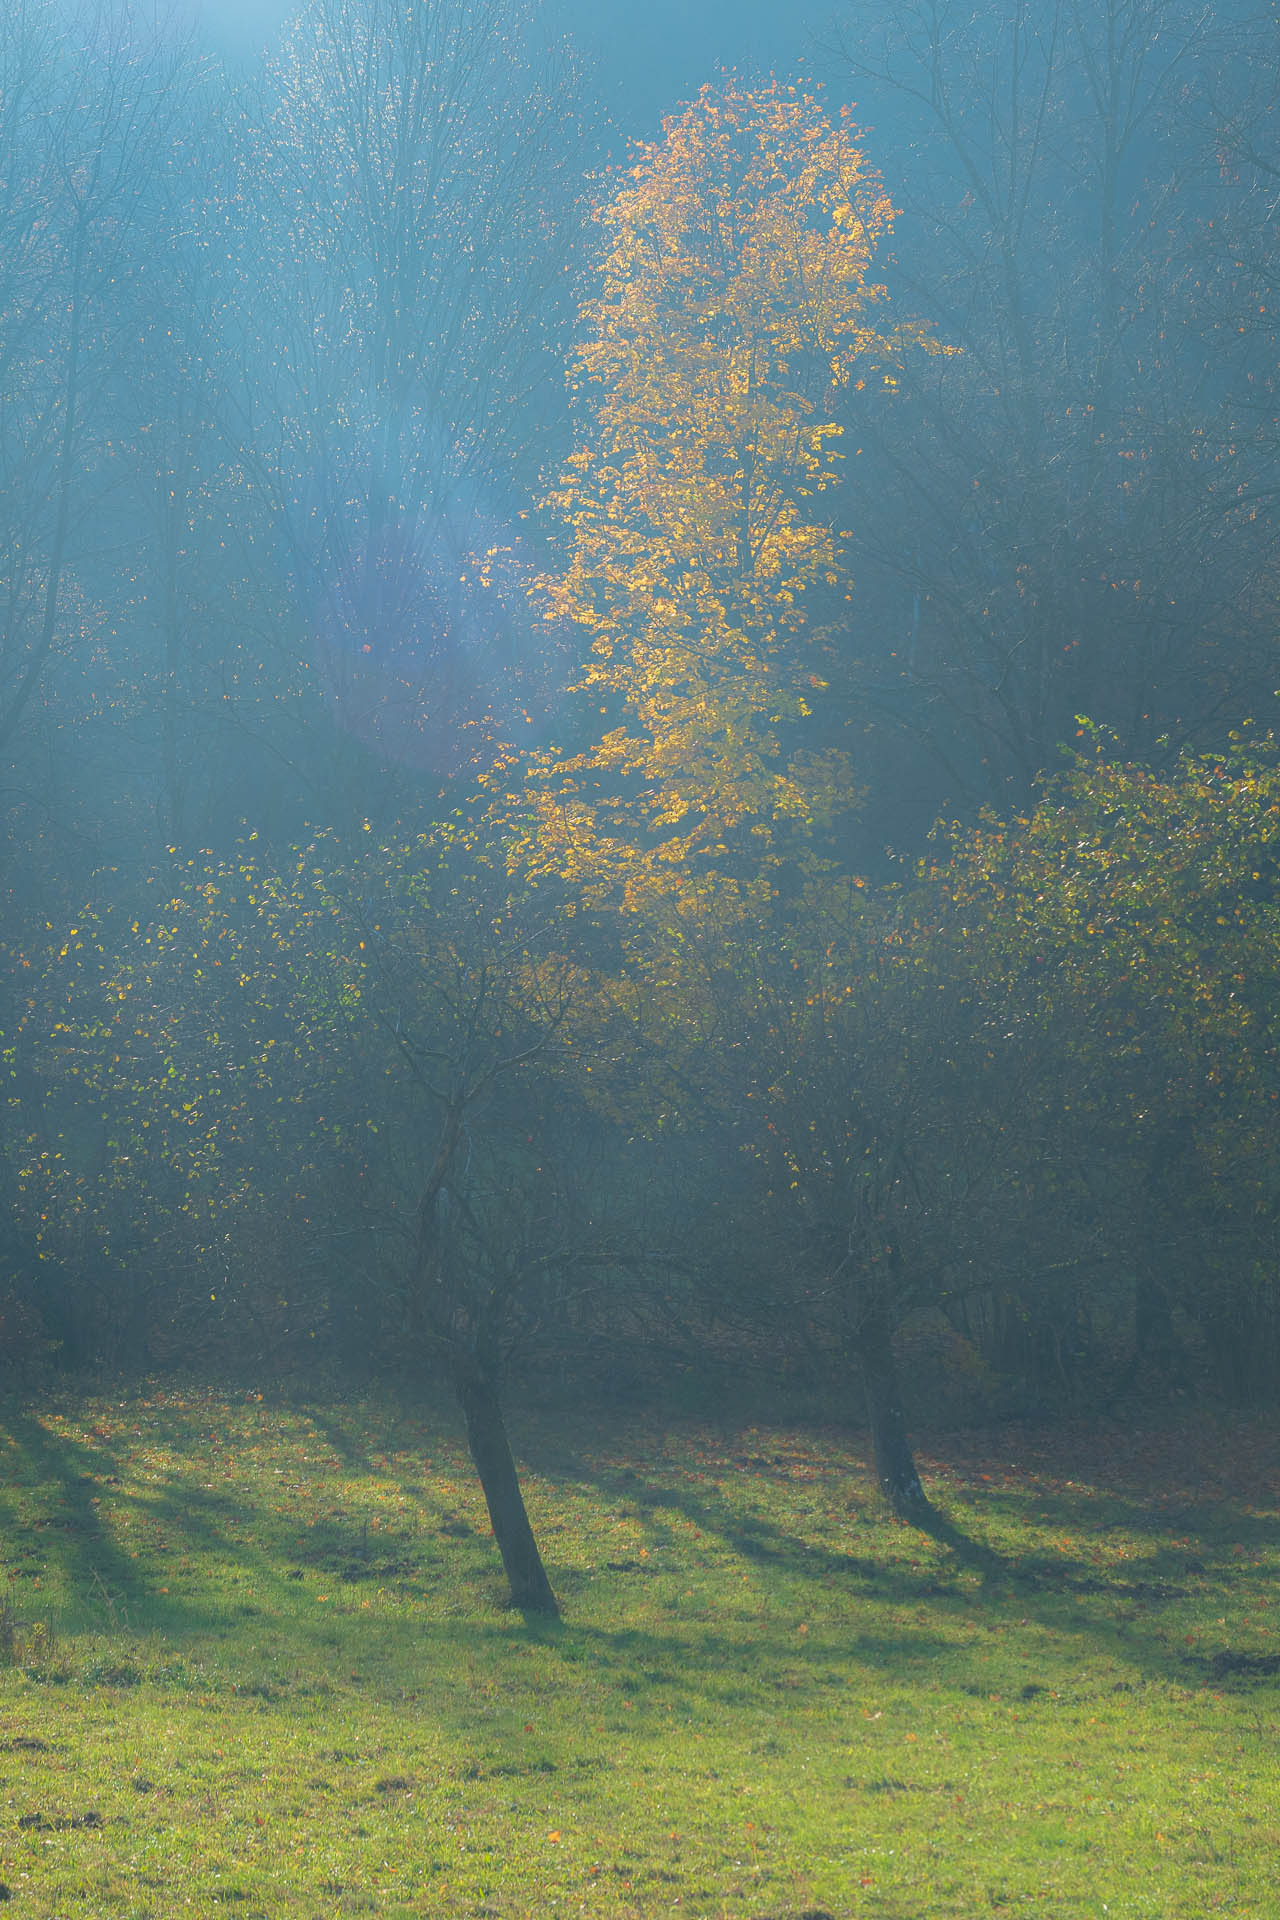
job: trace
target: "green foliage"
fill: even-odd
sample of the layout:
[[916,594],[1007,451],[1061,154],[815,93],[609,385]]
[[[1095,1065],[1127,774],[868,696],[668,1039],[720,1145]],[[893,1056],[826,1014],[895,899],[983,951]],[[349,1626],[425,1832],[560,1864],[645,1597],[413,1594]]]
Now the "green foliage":
[[[567,1297],[569,1269],[600,1271],[561,1141],[587,1065],[601,996],[588,971],[564,952],[555,915],[507,876],[503,846],[453,824],[399,845],[362,834],[350,850],[325,837],[279,861],[250,843],[229,863],[202,856],[155,876],[156,907],[143,919],[120,911],[83,915],[34,985],[11,1058],[40,1089],[40,1114],[19,1173],[18,1204],[40,1261],[65,1266],[93,1255],[117,1285],[143,1268],[161,1289],[183,1274],[181,1323],[250,1321],[286,1346],[288,1329],[324,1328],[326,1296],[341,1295],[335,1325],[346,1323],[361,1292],[366,1328],[411,1330],[418,1347],[449,1347],[463,1334],[499,1351],[538,1320],[536,1298]],[[185,1336],[158,1326],[157,1355]]]
[[948,900],[962,971],[997,1001],[1020,1008],[1022,1042],[1032,1066],[1023,1136],[1035,1149],[1025,1168],[1040,1198],[1057,1196],[1102,1260],[1119,1261],[1199,1323],[1229,1387],[1260,1386],[1270,1363],[1250,1365],[1248,1324],[1271,1355],[1275,1336],[1270,1281],[1280,1197],[1275,1124],[1280,1078],[1276,1009],[1280,970],[1280,754],[1274,739],[1242,737],[1221,753],[1183,756],[1165,773],[1126,763],[1095,735],[1092,747],[1047,792],[1031,816],[1006,826],[991,822],[957,842],[948,861],[929,868],[925,884]]

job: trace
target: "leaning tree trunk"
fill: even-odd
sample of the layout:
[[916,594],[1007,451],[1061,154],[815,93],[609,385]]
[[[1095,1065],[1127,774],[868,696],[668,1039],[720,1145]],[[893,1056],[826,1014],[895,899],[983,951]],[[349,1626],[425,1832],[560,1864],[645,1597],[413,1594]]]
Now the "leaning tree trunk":
[[463,1365],[454,1369],[454,1387],[464,1417],[470,1453],[483,1490],[496,1541],[501,1554],[513,1604],[520,1610],[558,1616],[559,1610],[527,1514],[494,1380],[474,1365]]
[[881,1492],[897,1516],[911,1521],[932,1512],[918,1475],[907,1430],[888,1318],[881,1304],[869,1304],[858,1329],[858,1355],[866,1394],[877,1479]]

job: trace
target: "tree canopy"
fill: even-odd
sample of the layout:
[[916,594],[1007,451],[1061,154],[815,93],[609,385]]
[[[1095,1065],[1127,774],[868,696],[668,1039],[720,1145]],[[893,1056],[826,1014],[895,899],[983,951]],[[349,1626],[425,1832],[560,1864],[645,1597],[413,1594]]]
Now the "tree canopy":
[[678,896],[710,875],[748,889],[785,850],[817,844],[823,823],[854,800],[853,774],[841,751],[804,742],[823,655],[817,630],[823,606],[848,591],[833,514],[844,430],[831,414],[836,394],[874,380],[895,384],[907,347],[931,344],[922,328],[896,318],[874,267],[892,227],[892,204],[847,115],[832,122],[814,97],[783,87],[753,93],[732,83],[704,92],[641,157],[597,215],[606,235],[598,295],[583,308],[572,366],[576,442],[547,507],[562,527],[563,564],[540,582],[547,615],[585,628],[591,645],[580,682],[589,745],[538,762],[531,783],[542,860],[574,885],[636,901],[654,889]]

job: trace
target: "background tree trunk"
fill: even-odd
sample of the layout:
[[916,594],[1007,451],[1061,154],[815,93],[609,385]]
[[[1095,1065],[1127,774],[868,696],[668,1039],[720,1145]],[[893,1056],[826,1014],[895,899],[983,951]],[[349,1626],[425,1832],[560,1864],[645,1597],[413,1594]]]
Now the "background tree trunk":
[[858,1356],[866,1394],[877,1478],[880,1489],[896,1516],[910,1520],[932,1511],[918,1476],[906,1425],[888,1319],[881,1305],[869,1306],[858,1330]]

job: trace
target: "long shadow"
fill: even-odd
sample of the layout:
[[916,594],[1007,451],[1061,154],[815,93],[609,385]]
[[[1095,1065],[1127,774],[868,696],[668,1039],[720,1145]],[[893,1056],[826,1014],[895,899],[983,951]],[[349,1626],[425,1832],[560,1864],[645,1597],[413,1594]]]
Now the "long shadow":
[[[1073,1637],[1149,1680],[1199,1685],[1206,1671],[1225,1671],[1223,1660],[1172,1652],[1158,1631],[1158,1611],[1165,1602],[1190,1597],[1181,1580],[1215,1571],[1169,1540],[1170,1516],[1130,1498],[1107,1496],[1105,1525],[1153,1537],[1151,1553],[1124,1575],[1073,1554],[1034,1552],[1005,1557],[936,1507],[917,1528],[952,1551],[957,1566],[982,1575],[978,1593],[940,1586],[936,1568],[911,1573],[900,1565],[812,1545],[757,1514],[745,1517],[721,1497],[621,1467],[594,1468],[560,1446],[535,1443],[527,1454],[539,1475],[564,1484],[591,1481],[638,1509],[672,1509],[743,1557],[828,1581],[842,1574],[857,1580],[859,1597],[894,1604],[928,1602],[967,1610],[1016,1590],[1020,1606],[1039,1624]],[[991,1494],[992,1507],[1020,1506],[1029,1515],[1052,1512],[1054,1526],[1077,1535],[1097,1531],[1103,1501],[1096,1496],[1073,1499],[1059,1490],[1001,1488]],[[1177,1523],[1196,1532],[1280,1553],[1280,1523],[1215,1503],[1182,1510]],[[1136,1601],[1138,1613],[1151,1619],[1099,1617],[1099,1601]],[[883,1664],[896,1670],[910,1635],[897,1631],[884,1639]],[[858,1657],[879,1664],[872,1639],[858,1636]],[[1230,1568],[1224,1560],[1216,1571],[1223,1578]],[[953,1661],[959,1649],[947,1642]]]
[[366,1445],[356,1441],[348,1430],[325,1409],[308,1400],[298,1402],[298,1413],[310,1420],[318,1435],[322,1436],[344,1465],[366,1476],[372,1476],[374,1469],[372,1457]]
[[[54,1432],[29,1408],[12,1404],[0,1408],[0,1444],[7,1437],[12,1480],[31,1491],[26,1501],[0,1493],[0,1536],[12,1563],[29,1560],[31,1571],[57,1575],[39,1591],[42,1604],[59,1590],[58,1639],[105,1631],[129,1640],[153,1633],[179,1649],[183,1641],[227,1645],[235,1664],[251,1668],[257,1657],[247,1616],[263,1616],[273,1631],[320,1656],[341,1637],[327,1611],[310,1618],[297,1605],[298,1582],[323,1574],[336,1603],[355,1606],[374,1582],[407,1573],[428,1585],[444,1552],[467,1555],[475,1564],[466,1577],[481,1597],[500,1583],[500,1565],[482,1536],[395,1538],[393,1562],[386,1535],[364,1536],[379,1546],[367,1554],[348,1513],[326,1512],[290,1547],[285,1526],[271,1529],[262,1545],[243,1539],[243,1529],[258,1517],[234,1494],[196,1485],[188,1472],[131,1489],[109,1438],[93,1443]],[[375,1663],[403,1667],[406,1637],[424,1635],[464,1648],[479,1624],[471,1618],[457,1624],[361,1615],[361,1636]],[[245,1577],[258,1604],[248,1605],[225,1584],[209,1602],[167,1588],[172,1577],[153,1565],[157,1549],[173,1561],[185,1553]],[[329,1420],[315,1426],[345,1464],[372,1478],[382,1472],[339,1424]],[[130,1555],[106,1516],[110,1511],[140,1515],[151,1525],[145,1560]],[[315,1408],[309,1404],[298,1411],[314,1423]],[[509,1640],[506,1622],[491,1630]]]
[[[195,1486],[186,1475],[177,1484],[152,1483],[143,1493],[122,1490],[113,1452],[53,1433],[32,1413],[9,1406],[0,1413],[0,1430],[14,1443],[10,1450],[43,1510],[30,1517],[0,1491],[0,1538],[19,1546],[17,1557],[33,1557],[39,1547],[56,1566],[73,1605],[62,1629],[75,1631],[76,1615],[94,1629],[159,1632],[167,1637],[200,1636],[224,1639],[242,1630],[245,1617],[265,1609],[232,1600],[204,1605],[167,1591],[159,1576],[144,1569],[123,1547],[99,1514],[99,1503],[136,1512],[174,1543],[170,1552],[209,1556],[251,1577],[268,1605],[272,1594],[283,1596],[297,1556],[248,1545],[236,1535],[246,1515],[234,1496]],[[301,1637],[323,1640],[325,1627],[318,1621],[314,1630],[294,1617]]]
[[978,1571],[987,1585],[1002,1579],[1019,1578],[1019,1565],[999,1553],[988,1544],[963,1531],[948,1514],[931,1504],[924,1512],[913,1517],[909,1525],[950,1550],[959,1565]]
[[[96,1502],[106,1498],[145,1512],[179,1551],[208,1555],[249,1572],[262,1592],[285,1594],[292,1560],[322,1561],[355,1594],[340,1552],[340,1528],[330,1541],[324,1527],[300,1555],[251,1547],[235,1536],[245,1514],[232,1496],[193,1485],[186,1475],[178,1484],[153,1483],[142,1495],[120,1489],[113,1450],[54,1434],[32,1413],[10,1409],[4,1422],[29,1479],[41,1490],[46,1511],[32,1523],[7,1503],[0,1507],[0,1521],[12,1539],[34,1527],[69,1588],[96,1625],[155,1629],[171,1639],[221,1639],[244,1632],[233,1604],[203,1606],[179,1595],[163,1594],[101,1522]],[[681,1670],[689,1651],[686,1632],[611,1630],[571,1620],[563,1624],[528,1615],[519,1630],[525,1643],[553,1647],[569,1661],[587,1654],[601,1682],[690,1700],[693,1692]],[[849,1645],[807,1649],[802,1668],[820,1685],[823,1671],[852,1652],[870,1664],[893,1669],[938,1657],[945,1644],[940,1637],[915,1629],[888,1637],[859,1631]],[[714,1673],[711,1683],[721,1702],[758,1702],[762,1684],[759,1654],[737,1678],[729,1670],[742,1664],[743,1648],[732,1632],[700,1624],[697,1636],[700,1653]],[[740,1535],[740,1543],[801,1573],[849,1571],[850,1560],[806,1546],[765,1522]],[[412,1628],[433,1645],[474,1649],[478,1642],[511,1645],[511,1626],[472,1620],[462,1623],[426,1620]],[[394,1669],[403,1659],[406,1622],[374,1616],[360,1625],[370,1667]],[[725,1521],[683,1489],[647,1487],[648,1502],[684,1511],[710,1535]],[[487,1544],[477,1537],[449,1545],[474,1557],[477,1587],[496,1585],[497,1565],[488,1566]],[[373,1475],[372,1461],[327,1420],[324,1437],[347,1463]],[[322,1650],[332,1631],[323,1617],[312,1623],[294,1610],[288,1633]],[[430,1577],[430,1549],[415,1556],[417,1574]],[[890,1581],[891,1595],[910,1597],[910,1586]],[[870,1563],[856,1570],[881,1575]]]
[[[566,1450],[535,1445],[528,1453],[535,1472],[564,1486],[589,1481],[611,1492],[617,1499],[644,1508],[674,1510],[705,1533],[716,1536],[745,1559],[787,1567],[808,1577],[827,1578],[833,1575],[854,1575],[877,1584],[894,1576],[891,1568],[870,1557],[817,1545],[783,1529],[758,1513],[743,1515],[723,1500],[665,1478],[638,1477],[634,1470],[593,1466]],[[944,1512],[932,1507],[913,1525],[951,1550],[958,1564],[981,1572],[985,1582],[1014,1576],[1017,1564],[963,1530]],[[936,1573],[929,1573],[924,1581],[936,1581]]]
[[117,1480],[114,1457],[80,1442],[54,1435],[32,1415],[9,1406],[0,1415],[0,1431],[6,1431],[34,1492],[49,1485],[57,1489],[53,1502],[41,1501],[44,1510],[29,1518],[20,1514],[11,1499],[4,1499],[2,1524],[5,1537],[15,1540],[25,1535],[38,1537],[51,1558],[57,1560],[68,1584],[89,1613],[101,1611],[108,1623],[143,1598],[146,1588],[136,1566],[101,1522],[98,1506]]
[[1037,1522],[1042,1531],[1051,1514],[1054,1527],[1075,1538],[1102,1541],[1113,1532],[1140,1536],[1151,1543],[1142,1559],[1128,1562],[1130,1571],[1120,1576],[1075,1553],[1028,1551],[1014,1564],[1019,1580],[1048,1592],[1093,1595],[1105,1592],[1131,1599],[1159,1602],[1189,1597],[1188,1580],[1228,1577],[1251,1552],[1280,1557],[1280,1516],[1263,1516],[1233,1503],[1212,1500],[1181,1508],[1176,1517],[1113,1493],[1080,1495],[1005,1487],[995,1497],[1002,1510],[1030,1529]]
[[[522,1452],[535,1474],[564,1486],[588,1484],[641,1512],[677,1514],[743,1560],[834,1587],[864,1602],[939,1607],[942,1618],[972,1615],[1004,1585],[1017,1588],[1021,1610],[1144,1678],[1194,1683],[1206,1676],[1172,1653],[1159,1634],[1159,1608],[1188,1594],[1187,1580],[1229,1576],[1228,1545],[1280,1553],[1280,1520],[1217,1504],[1184,1508],[1176,1524],[1205,1538],[1203,1551],[1170,1539],[1170,1514],[1115,1492],[1089,1496],[1016,1484],[992,1492],[992,1505],[1024,1524],[1051,1514],[1053,1525],[1085,1540],[1117,1527],[1150,1539],[1152,1551],[1121,1574],[1078,1553],[1001,1556],[941,1510],[921,1530],[950,1551],[957,1569],[982,1574],[980,1589],[940,1584],[937,1563],[918,1569],[810,1542],[702,1484],[682,1484],[619,1465],[597,1465],[564,1447],[562,1428],[551,1443],[526,1433]],[[876,1615],[861,1607],[844,1640],[816,1634],[800,1655],[782,1621],[750,1642],[705,1614],[673,1618],[671,1628],[611,1629],[574,1617],[573,1604],[593,1579],[648,1580],[661,1570],[661,1560],[586,1575],[581,1567],[555,1565],[550,1566],[570,1606],[567,1621],[485,1619],[482,1610],[461,1620],[371,1612],[360,1628],[377,1685],[399,1690],[415,1638],[430,1653],[542,1645],[570,1664],[586,1659],[602,1682],[692,1699],[691,1680],[725,1704],[755,1702],[783,1667],[820,1689],[834,1665],[851,1657],[896,1679],[945,1655],[955,1671],[966,1672],[965,1647],[924,1621],[877,1629]],[[162,1594],[101,1520],[97,1501],[133,1504],[194,1554],[208,1553],[251,1574],[266,1607],[288,1596],[297,1558],[280,1537],[261,1546],[238,1537],[247,1512],[233,1494],[194,1486],[188,1477],[152,1481],[141,1493],[120,1489],[113,1451],[54,1433],[29,1411],[10,1407],[0,1415],[23,1479],[32,1479],[37,1513],[30,1519],[0,1492],[0,1521],[11,1540],[37,1539],[94,1618],[117,1612],[171,1637],[240,1635],[244,1661],[253,1657],[235,1607]],[[483,1596],[499,1587],[496,1556],[479,1536],[446,1542],[429,1533],[410,1545],[413,1575],[428,1583],[439,1553],[465,1553],[471,1563],[467,1576]],[[372,1476],[378,1435],[365,1446],[308,1403],[304,1412],[350,1469]],[[290,1608],[286,1633],[320,1656],[333,1637],[329,1621]],[[334,1534],[334,1576],[349,1603],[359,1594]],[[1102,1605],[1117,1598],[1136,1602],[1140,1618],[1107,1618]],[[467,1722],[462,1680],[440,1712]],[[386,1452],[397,1449],[397,1420],[388,1414]],[[974,1651],[973,1682],[991,1684]],[[405,1488],[425,1504],[431,1497],[429,1484]],[[316,1549],[329,1551],[322,1529]]]
[[[116,1479],[111,1452],[51,1433],[35,1416],[10,1412],[4,1424],[49,1512],[34,1522],[38,1536],[50,1532],[50,1556],[97,1625],[156,1630],[171,1640],[221,1638],[244,1631],[233,1612],[161,1594],[112,1537],[93,1504]],[[602,1686],[692,1709],[709,1689],[722,1706],[757,1706],[768,1683],[768,1653],[743,1667],[743,1646],[730,1630],[699,1627],[699,1667],[689,1671],[687,1636],[677,1631],[618,1629],[528,1616],[517,1632],[520,1643],[545,1647],[569,1664],[584,1660]],[[275,1556],[233,1540],[232,1525],[244,1515],[231,1496],[193,1486],[186,1478],[178,1486],[153,1485],[142,1498],[113,1490],[112,1500],[141,1506],[175,1543],[250,1570],[266,1589],[275,1584],[283,1594],[289,1556]],[[513,1645],[511,1619],[419,1620],[374,1615],[361,1622],[361,1665],[369,1670],[369,1684],[396,1697],[404,1690],[406,1639],[418,1637],[462,1675],[467,1657],[486,1649],[495,1656]],[[806,1648],[802,1669],[815,1687],[852,1652],[870,1664],[896,1670],[937,1658],[945,1644],[939,1637],[915,1629],[889,1639],[859,1632],[850,1645]],[[287,1633],[321,1660],[332,1635],[329,1621],[291,1613]],[[467,1688],[460,1678],[457,1687],[433,1697],[433,1715],[472,1733]],[[7,1505],[0,1517],[10,1538],[26,1533],[33,1523]],[[476,1555],[476,1585],[489,1585],[478,1538],[459,1547]],[[102,1593],[104,1617],[98,1622],[95,1596]],[[242,1660],[251,1671],[254,1655],[245,1647]]]

